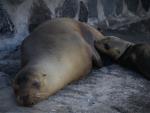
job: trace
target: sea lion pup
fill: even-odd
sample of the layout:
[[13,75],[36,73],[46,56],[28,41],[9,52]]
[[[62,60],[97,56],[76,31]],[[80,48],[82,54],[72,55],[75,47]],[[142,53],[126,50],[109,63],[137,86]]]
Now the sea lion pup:
[[150,45],[148,44],[135,44],[125,41],[121,39],[110,36],[109,37],[105,37],[107,38],[100,41],[97,41],[95,44],[96,48],[102,53],[106,54],[116,61],[121,65],[138,71],[139,72],[148,79],[150,79],[150,49]]
[[105,36],[105,37],[104,39],[95,41],[95,47],[99,52],[107,55],[111,57],[109,58],[115,59],[113,60],[118,60],[124,53],[129,46],[133,45],[133,43],[129,42],[114,36]]
[[71,82],[79,79],[89,73],[92,67],[92,63],[94,66],[101,67],[102,63],[101,59],[99,55],[94,47],[94,41],[103,39],[104,37],[102,34],[92,27],[84,23],[79,22],[71,19],[65,18],[61,18],[59,19],[54,19],[46,22],[41,25],[32,32],[23,42],[21,48],[21,61],[22,67],[16,76],[13,83],[13,87],[17,100],[20,105],[27,106],[31,106],[38,102],[47,98],[51,95],[55,93],[66,85]]
[[136,70],[141,73],[144,77],[150,80],[150,45],[148,44],[136,44],[134,45],[133,45],[127,48],[127,49],[124,53],[118,60],[119,64],[123,65],[123,66],[132,68],[132,69]]

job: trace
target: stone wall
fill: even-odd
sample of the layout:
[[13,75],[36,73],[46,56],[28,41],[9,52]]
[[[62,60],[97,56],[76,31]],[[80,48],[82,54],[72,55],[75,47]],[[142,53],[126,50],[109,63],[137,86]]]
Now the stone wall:
[[149,18],[150,14],[150,8],[149,10],[150,5],[149,0],[2,0],[4,1],[0,1],[0,22],[1,20],[0,27],[0,50],[9,50],[13,48],[14,49],[17,45],[21,43],[21,41],[41,23],[49,19],[60,17],[68,17],[85,22],[87,22],[92,25],[93,25],[102,29],[121,29],[123,25],[124,26],[133,23]]

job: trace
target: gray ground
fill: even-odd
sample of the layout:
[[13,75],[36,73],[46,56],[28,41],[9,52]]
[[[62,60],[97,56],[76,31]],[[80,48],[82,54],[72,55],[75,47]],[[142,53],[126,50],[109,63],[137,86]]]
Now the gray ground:
[[[14,52],[13,50],[11,53],[3,52],[0,53],[0,91],[0,113],[150,113],[150,81],[145,79],[139,74],[130,70],[121,67],[115,64],[96,70],[93,70],[88,76],[81,80],[71,84],[66,87],[55,95],[31,108],[20,107],[15,103],[13,92],[10,83],[10,78],[18,71],[19,67],[19,51]],[[147,35],[142,35],[142,37],[138,34],[123,32],[108,32],[108,31],[104,34],[112,34],[134,42],[150,42]],[[133,38],[133,36],[137,36],[137,38]]]
[[55,95],[50,97],[49,99],[42,102],[38,104],[31,108],[26,108],[17,106],[14,100],[14,96],[12,90],[8,81],[7,75],[3,73],[0,73],[0,90],[1,88],[0,95],[0,113],[55,113],[149,113],[150,111],[150,82],[141,77],[138,74],[125,69],[117,65],[110,65],[112,66],[105,67],[101,69],[97,70],[94,71],[85,78],[84,79],[69,85],[67,87],[60,91]]

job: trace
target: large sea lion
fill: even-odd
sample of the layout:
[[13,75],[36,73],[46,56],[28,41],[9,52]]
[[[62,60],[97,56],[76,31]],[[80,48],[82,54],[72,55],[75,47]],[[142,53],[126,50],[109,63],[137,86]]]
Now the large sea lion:
[[97,41],[95,45],[99,52],[103,53],[109,56],[114,60],[121,65],[131,69],[133,69],[139,72],[144,76],[149,79],[150,79],[150,49],[150,45],[148,44],[134,44],[124,40],[120,39],[116,37],[110,36],[109,36],[105,38],[107,39],[100,40],[102,41]]
[[33,105],[38,102],[47,98],[51,95],[55,93],[69,83],[70,83],[81,78],[89,73],[92,67],[92,64],[97,67],[101,67],[102,63],[101,59],[99,55],[94,47],[94,41],[103,39],[105,37],[101,33],[92,27],[84,23],[79,22],[71,19],[65,18],[55,19],[46,22],[41,25],[32,32],[23,42],[21,48],[21,61],[22,67],[16,76],[13,83],[13,88],[16,95],[17,101],[20,105],[29,106]]

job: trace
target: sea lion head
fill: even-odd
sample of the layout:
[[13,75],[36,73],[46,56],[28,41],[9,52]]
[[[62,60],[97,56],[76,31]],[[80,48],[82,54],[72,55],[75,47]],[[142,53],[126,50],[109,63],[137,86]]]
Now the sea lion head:
[[116,60],[121,56],[130,45],[132,45],[132,43],[121,39],[117,37],[111,36],[105,36],[105,39],[100,40],[96,42],[95,41],[95,45],[99,52],[103,53],[107,55]]
[[49,94],[48,96],[48,90],[46,78],[46,74],[39,73],[35,71],[31,71],[23,70],[24,71],[20,71],[16,76],[13,82],[13,87],[16,97],[17,102],[19,105],[26,106],[31,106],[40,101],[41,100],[48,98]]

